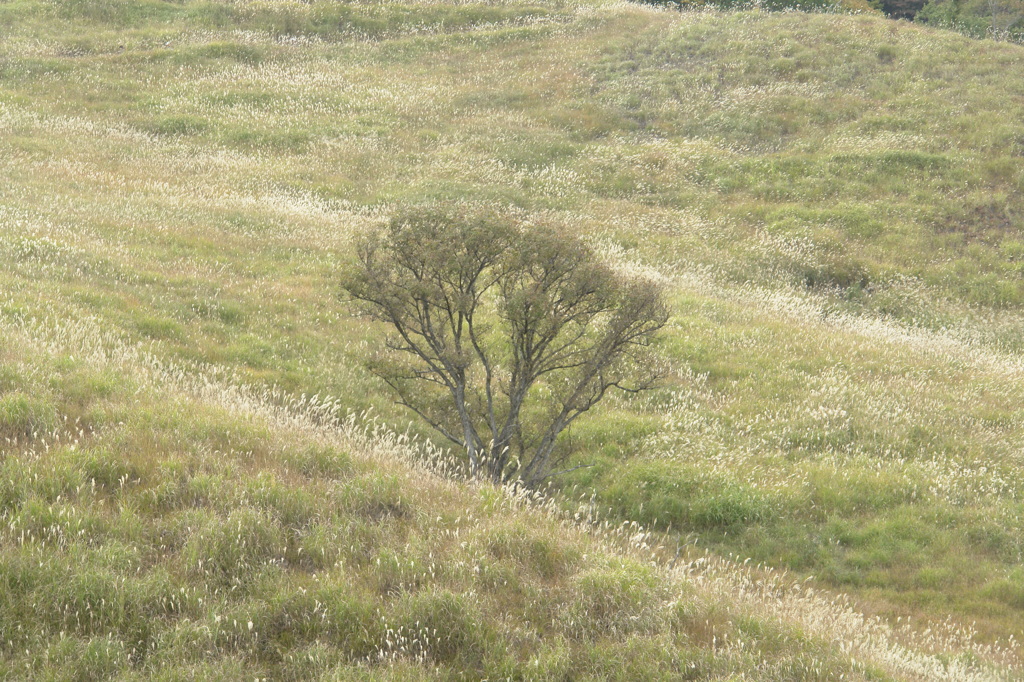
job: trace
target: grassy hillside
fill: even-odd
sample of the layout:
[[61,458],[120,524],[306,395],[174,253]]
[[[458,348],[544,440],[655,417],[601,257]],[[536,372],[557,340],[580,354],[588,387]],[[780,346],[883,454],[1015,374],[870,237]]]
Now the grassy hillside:
[[[695,660],[698,679],[745,672],[766,679],[860,676],[937,677],[939,665],[1011,665],[1024,630],[1022,435],[1024,197],[1024,49],[867,16],[666,12],[619,4],[19,2],[0,3],[0,261],[2,502],[5,594],[0,623],[12,680],[26,664],[40,676],[137,666],[137,676],[209,670],[229,679],[251,665],[269,676],[302,679],[307,652],[313,675],[344,676],[359,660],[377,666],[387,633],[434,613],[459,614],[454,644],[405,651],[406,667],[373,669],[413,677],[467,668],[484,675],[531,677],[527,663],[599,676],[634,662],[670,679]],[[563,222],[621,267],[639,269],[666,282],[675,315],[660,347],[674,369],[664,388],[639,398],[608,401],[566,439],[585,468],[557,482],[554,500],[571,514],[581,499],[611,522],[638,521],[656,529],[667,560],[700,556],[691,544],[807,579],[827,597],[801,613],[802,596],[744,602],[717,572],[715,615],[677,616],[693,579],[573,530],[574,551],[561,547],[562,526],[545,515],[510,510],[500,494],[426,479],[350,430],[333,436],[284,419],[305,396],[330,396],[336,413],[371,411],[402,431],[409,420],[360,364],[382,335],[339,297],[334,275],[357,231],[376,227],[402,204],[430,201],[488,201]],[[858,645],[854,664],[841,646],[859,630],[838,596],[895,628]],[[257,388],[239,411],[206,393],[208,379]],[[728,656],[694,626],[702,619],[730,630]],[[473,569],[489,555],[504,583],[487,593]],[[444,579],[424,581],[422,571],[433,553]],[[284,638],[281,622],[306,619],[295,640]],[[504,659],[492,644],[510,638],[523,644]],[[478,544],[451,540],[458,517]],[[979,646],[954,633],[974,623]],[[361,622],[357,632],[326,623]]]
[[[966,655],[950,664],[903,647],[876,623],[857,633],[858,616],[830,603],[809,601],[800,587],[777,581],[764,585],[728,566],[660,563],[636,526],[603,531],[493,488],[454,483],[443,476],[443,459],[424,467],[406,440],[330,418],[330,410],[312,403],[277,405],[274,395],[241,389],[213,376],[182,374],[86,325],[5,327],[3,425],[7,445],[0,469],[0,679],[125,679],[296,680],[331,679],[722,679],[741,672],[755,679],[887,679],[886,671],[931,669],[977,676],[984,671]],[[822,636],[834,634],[809,621],[811,612],[819,619],[848,619],[845,650]],[[734,597],[737,586],[748,590],[745,600]]]

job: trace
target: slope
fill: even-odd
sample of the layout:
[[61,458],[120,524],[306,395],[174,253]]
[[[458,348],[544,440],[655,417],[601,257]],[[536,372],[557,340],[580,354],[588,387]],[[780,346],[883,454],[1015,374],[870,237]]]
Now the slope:
[[682,562],[650,544],[651,536],[634,523],[612,528],[583,507],[572,517],[541,499],[453,480],[447,456],[353,416],[339,420],[336,405],[238,386],[213,369],[184,372],[106,334],[90,319],[72,323],[4,324],[6,347],[0,358],[0,413],[5,442],[0,474],[0,677],[6,679],[478,679],[921,679],[986,680],[1010,673],[1013,652],[974,644],[966,637],[935,638],[895,631],[787,578],[705,556]]
[[[188,374],[219,366],[237,381],[290,395],[333,395],[341,412],[371,410],[403,431],[407,419],[360,365],[382,330],[368,328],[337,295],[333,277],[355,231],[373,228],[401,203],[434,200],[494,201],[526,213],[545,212],[591,239],[612,262],[664,278],[677,312],[662,347],[674,370],[663,391],[640,400],[619,400],[573,431],[568,442],[591,467],[562,482],[559,499],[570,510],[593,489],[604,517],[650,523],[670,546],[692,542],[814,577],[819,586],[850,593],[861,609],[926,631],[951,618],[954,631],[975,621],[985,642],[1021,636],[1024,585],[1020,490],[1021,182],[1022,49],[864,16],[743,13],[670,13],[636,6],[558,3],[515,4],[131,3],[109,0],[91,3],[10,2],[0,5],[0,163],[5,181],[0,188],[0,314],[8,326],[35,320],[95,320],[117,343],[144,344],[147,354]],[[19,434],[30,414],[69,414],[63,402],[48,403],[41,377],[4,384],[5,417]],[[75,390],[84,404],[114,388],[90,380]],[[175,449],[156,442],[155,459]]]

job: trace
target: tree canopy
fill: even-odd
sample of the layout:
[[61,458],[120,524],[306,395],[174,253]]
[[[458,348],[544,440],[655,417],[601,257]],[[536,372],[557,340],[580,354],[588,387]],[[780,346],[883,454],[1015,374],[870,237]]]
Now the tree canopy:
[[660,286],[648,279],[619,272],[601,260],[588,245],[553,225],[527,225],[493,211],[430,207],[411,210],[394,217],[383,231],[368,236],[359,244],[355,260],[343,273],[342,286],[367,314],[389,326],[385,347],[370,360],[370,368],[396,393],[398,402],[415,412],[452,443],[465,450],[472,475],[486,475],[497,483],[519,480],[531,486],[549,476],[568,454],[556,447],[561,433],[613,389],[638,392],[651,387],[659,373],[648,349],[652,339],[668,318]]

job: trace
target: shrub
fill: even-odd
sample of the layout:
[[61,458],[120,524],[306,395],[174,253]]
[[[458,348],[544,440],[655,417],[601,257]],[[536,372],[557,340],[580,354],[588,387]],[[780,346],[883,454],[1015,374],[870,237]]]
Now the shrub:
[[561,622],[566,632],[577,636],[598,638],[631,633],[642,633],[654,630],[662,623],[661,616],[656,608],[659,598],[656,575],[652,569],[631,561],[624,560],[591,569],[575,577],[573,593],[574,598],[562,615]]
[[20,439],[37,437],[53,429],[57,422],[56,412],[53,406],[39,398],[33,397],[21,392],[10,392],[0,396],[0,439]]
[[233,512],[226,518],[215,517],[189,539],[184,551],[187,569],[192,575],[203,577],[224,585],[239,584],[245,582],[249,576],[262,567],[283,559],[287,541],[283,530],[269,515],[247,508],[242,508]]

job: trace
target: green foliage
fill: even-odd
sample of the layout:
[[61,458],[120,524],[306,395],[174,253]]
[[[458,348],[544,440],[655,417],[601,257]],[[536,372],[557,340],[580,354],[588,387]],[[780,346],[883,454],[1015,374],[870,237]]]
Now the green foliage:
[[13,391],[0,394],[0,438],[7,439],[19,439],[36,437],[41,433],[45,433],[56,426],[56,416],[53,406],[45,401],[20,392]]
[[639,0],[647,4],[682,10],[692,10],[704,8],[712,8],[729,11],[742,10],[790,11],[813,12],[828,12],[865,10],[867,3],[861,4],[847,0],[761,0],[757,1],[753,0]]
[[168,19],[178,11],[178,3],[159,0],[54,0],[49,3],[57,16],[71,20],[110,24],[120,27],[135,26],[151,21],[159,21]]
[[180,324],[173,320],[164,318],[144,317],[137,321],[136,325],[140,333],[145,336],[153,339],[180,340],[184,331]]
[[495,210],[444,206],[411,210],[392,218],[385,233],[368,235],[358,247],[356,262],[342,272],[342,288],[373,318],[387,326],[385,349],[370,359],[369,368],[397,395],[397,402],[413,411],[444,437],[466,451],[471,475],[483,474],[498,484],[517,480],[531,487],[553,475],[567,455],[557,449],[563,432],[614,389],[636,393],[650,389],[659,376],[656,360],[646,349],[668,318],[658,283],[646,278],[624,275],[601,263],[591,248],[556,225],[531,225],[499,215]]
[[1012,571],[1004,579],[992,582],[984,588],[985,594],[1011,607],[1018,609],[1024,608],[1024,571],[1018,568]]
[[429,662],[452,665],[457,669],[465,670],[479,668],[489,642],[485,624],[468,598],[446,591],[434,592],[422,591],[402,599],[396,606],[398,617],[398,631],[404,631],[408,640],[408,651],[403,655],[422,656]]
[[914,18],[923,23],[960,32],[966,35],[978,38],[993,38],[1018,42],[1024,41],[1024,5],[1017,0],[993,0],[986,2],[978,0],[927,0]]
[[923,6],[925,6],[928,0],[882,0],[881,4],[883,12],[890,17],[897,19],[914,19],[921,11]]
[[[125,29],[140,29],[156,24],[183,21],[190,25],[217,30],[238,29],[263,32],[273,37],[299,37],[333,40],[354,36],[379,37],[414,27],[428,27],[450,31],[463,30],[477,26],[546,16],[550,11],[537,5],[514,6],[473,5],[462,7],[404,5],[394,8],[319,0],[306,3],[258,3],[240,4],[204,1],[181,2],[162,0],[54,0],[46,4],[53,14],[62,19]],[[223,49],[220,43],[206,49],[211,57],[227,57],[253,63],[259,61],[261,53],[248,47]]]
[[199,118],[187,116],[168,116],[158,118],[144,125],[143,129],[154,134],[172,136],[187,136],[196,135],[205,131],[207,127],[206,122]]
[[[623,563],[618,565],[600,566],[590,568],[579,574],[575,580],[575,600],[568,604],[562,617],[579,636],[611,632],[624,634],[643,633],[660,629],[660,618],[657,580],[649,568],[638,564]],[[585,628],[593,628],[589,634]]]
[[401,485],[397,478],[384,474],[356,478],[345,482],[337,491],[337,502],[347,511],[375,522],[379,522],[388,518],[400,518],[409,512],[408,503],[403,503]]
[[535,530],[521,525],[511,525],[499,529],[487,539],[487,550],[496,560],[510,562],[525,571],[535,571],[540,577],[550,580],[562,577],[576,566],[580,558],[573,548],[562,545],[556,539],[538,534]]
[[352,460],[349,454],[332,447],[326,446],[311,445],[293,452],[285,453],[285,460],[289,465],[293,466],[305,476],[316,479],[341,480],[349,476],[353,470]]
[[267,566],[272,566],[282,559],[287,543],[282,526],[267,515],[251,509],[241,508],[224,519],[210,518],[196,534],[192,536],[184,549],[185,564],[191,575],[204,578],[214,584],[245,586],[250,578]]
[[601,498],[624,510],[626,516],[644,523],[664,528],[670,525],[683,532],[703,531],[718,532],[738,529],[770,519],[773,515],[774,505],[771,497],[753,487],[723,476],[710,475],[701,467],[677,467],[661,463],[629,464],[624,472],[618,473],[600,493]]

